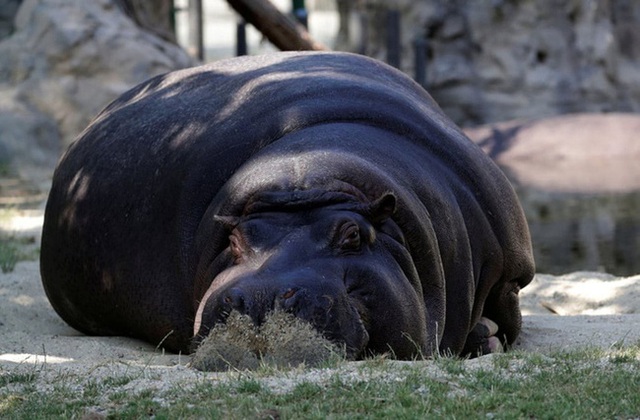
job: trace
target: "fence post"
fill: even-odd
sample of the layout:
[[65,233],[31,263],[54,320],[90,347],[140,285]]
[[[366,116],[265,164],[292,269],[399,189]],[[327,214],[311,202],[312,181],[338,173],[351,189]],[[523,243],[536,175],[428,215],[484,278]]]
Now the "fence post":
[[198,59],[203,60],[204,58],[203,29],[203,15],[202,0],[189,0],[188,5],[189,29],[189,42],[192,55],[196,56]]
[[294,17],[303,25],[308,29],[308,12],[305,7],[305,0],[292,0],[293,4],[292,11]]
[[361,30],[359,43],[357,52],[362,55],[366,55],[367,50],[369,41],[369,17],[368,13],[359,10],[358,14],[359,16],[360,26]]
[[415,81],[419,84],[426,89],[427,87],[426,83],[427,47],[427,41],[424,35],[418,35],[414,41],[415,67]]
[[400,12],[394,8],[387,11],[387,63],[399,69],[400,65]]
[[169,17],[170,27],[173,33],[176,34],[176,15],[180,10],[181,9],[177,7],[175,3],[175,0],[172,0],[169,12]]
[[239,17],[237,21],[236,32],[236,56],[242,56],[248,54],[248,48],[246,34],[246,23],[243,19]]

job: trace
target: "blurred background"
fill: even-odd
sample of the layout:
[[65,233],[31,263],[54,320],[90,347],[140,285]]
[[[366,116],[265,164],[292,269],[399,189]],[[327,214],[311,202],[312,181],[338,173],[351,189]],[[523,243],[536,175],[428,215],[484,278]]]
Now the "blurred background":
[[503,168],[519,195],[529,222],[539,272],[558,274],[579,270],[604,271],[619,275],[640,274],[640,87],[640,2],[633,0],[394,0],[119,0],[0,0],[0,198],[3,244],[17,236],[22,226],[35,236],[52,173],[59,156],[104,106],[137,83],[164,72],[243,54],[260,54],[285,49],[330,49],[364,54],[384,61],[407,73],[430,93],[448,115]]

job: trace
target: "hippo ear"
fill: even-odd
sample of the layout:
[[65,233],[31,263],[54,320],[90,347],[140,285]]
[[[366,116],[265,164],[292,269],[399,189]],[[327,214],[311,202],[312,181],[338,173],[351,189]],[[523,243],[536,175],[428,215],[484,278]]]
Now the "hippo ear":
[[240,220],[238,217],[230,216],[222,216],[216,215],[212,218],[217,222],[222,223],[227,229],[232,230],[238,225]]
[[373,202],[371,203],[369,211],[371,221],[375,223],[379,223],[384,221],[390,217],[395,213],[396,207],[396,198],[394,194],[390,192],[387,192]]

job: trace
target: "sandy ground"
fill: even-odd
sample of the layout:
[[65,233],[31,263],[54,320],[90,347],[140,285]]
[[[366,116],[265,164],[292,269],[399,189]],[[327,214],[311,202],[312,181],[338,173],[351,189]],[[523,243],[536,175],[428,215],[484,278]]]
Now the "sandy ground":
[[[38,262],[19,262],[13,272],[0,275],[0,375],[14,372],[39,370],[41,387],[53,386],[59,375],[94,378],[125,374],[138,377],[130,386],[163,388],[180,383],[192,383],[203,378],[219,377],[224,374],[204,374],[187,367],[190,356],[166,354],[141,341],[120,337],[87,337],[67,326],[56,314],[47,300],[41,285]],[[571,349],[589,346],[606,347],[640,344],[640,275],[626,278],[618,278],[607,274],[582,272],[561,276],[537,275],[531,285],[522,290],[523,331],[515,346],[522,350],[547,352],[557,349]],[[25,234],[39,236],[37,217]]]
[[[621,344],[634,345],[640,341],[640,275],[626,278],[618,278],[606,274],[582,272],[559,277],[544,275],[537,275],[532,284],[522,291],[523,331],[515,347],[520,349],[545,352],[560,348],[577,348],[583,346],[596,346],[604,348]],[[50,305],[41,286],[37,262],[20,262],[12,273],[0,274],[0,372],[22,364],[45,363],[73,367],[84,367],[88,372],[111,361],[163,366],[185,365],[189,360],[189,356],[164,355],[151,346],[139,341],[120,337],[87,337],[67,326],[56,314]]]

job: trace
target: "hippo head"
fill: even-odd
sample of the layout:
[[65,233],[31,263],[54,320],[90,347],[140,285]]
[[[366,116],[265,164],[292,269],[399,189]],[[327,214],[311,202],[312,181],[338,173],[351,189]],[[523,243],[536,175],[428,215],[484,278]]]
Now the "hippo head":
[[291,192],[265,192],[252,197],[241,217],[218,217],[218,221],[228,226],[230,232],[228,248],[218,258],[227,259],[226,267],[215,276],[199,305],[194,326],[194,346],[198,344],[215,324],[224,323],[233,309],[249,316],[259,326],[271,310],[282,310],[308,322],[326,338],[345,347],[350,358],[357,358],[373,353],[391,352],[400,358],[409,358],[426,349],[425,313],[419,283],[409,253],[405,247],[403,234],[391,217],[396,208],[396,197],[391,193],[385,193],[373,201],[340,192],[307,190]]

